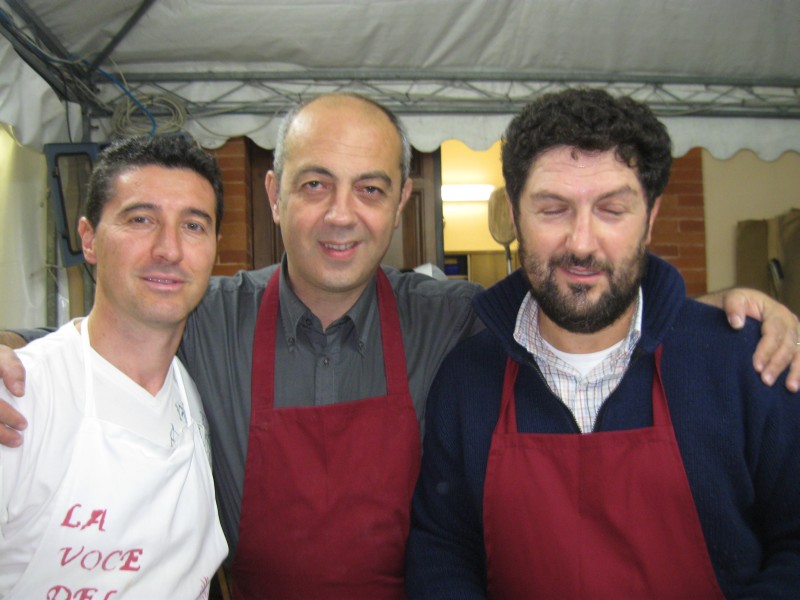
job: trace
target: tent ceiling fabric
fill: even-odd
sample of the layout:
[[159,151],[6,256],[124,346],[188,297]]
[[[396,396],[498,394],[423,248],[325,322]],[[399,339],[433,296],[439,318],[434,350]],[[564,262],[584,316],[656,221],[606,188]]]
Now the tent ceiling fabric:
[[[478,150],[493,144],[519,106],[543,92],[575,85],[596,85],[649,102],[670,127],[678,156],[693,146],[704,146],[721,159],[747,147],[769,161],[787,150],[800,151],[800,1],[697,0],[395,0],[103,0],[0,0],[5,24],[34,39],[52,56],[44,59],[88,110],[94,139],[106,138],[118,131],[150,130],[152,124],[128,97],[123,87],[154,114],[160,130],[183,127],[208,147],[220,146],[229,136],[247,135],[264,147],[274,146],[277,116],[294,103],[322,91],[346,89],[361,92],[389,105],[400,114],[416,147],[430,151],[446,139],[458,138]],[[33,146],[53,140],[56,121],[66,136],[64,110],[40,78],[19,62],[6,33],[0,40],[0,119],[13,125],[18,139]],[[51,60],[60,51],[82,61],[69,65]],[[118,83],[87,65],[95,63]]]

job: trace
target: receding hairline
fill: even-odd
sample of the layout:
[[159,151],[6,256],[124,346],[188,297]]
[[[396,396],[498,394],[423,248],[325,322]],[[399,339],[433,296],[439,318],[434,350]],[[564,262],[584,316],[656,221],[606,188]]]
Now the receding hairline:
[[363,108],[367,108],[372,119],[376,119],[392,130],[398,142],[402,155],[402,139],[400,133],[391,119],[380,106],[365,98],[359,96],[342,93],[336,93],[317,97],[301,107],[292,118],[287,130],[286,136],[287,140],[292,136],[298,122],[315,107],[321,107],[327,111],[335,111],[353,106],[353,115],[364,116]]
[[282,126],[283,132],[279,132],[279,138],[276,153],[275,170],[280,178],[286,158],[291,155],[291,140],[296,130],[297,124],[309,110],[321,106],[324,111],[334,112],[343,108],[352,110],[352,114],[363,117],[366,109],[369,116],[375,126],[388,126],[393,132],[398,145],[399,164],[401,173],[401,185],[410,175],[411,150],[406,131],[395,115],[385,107],[369,98],[355,93],[345,92],[336,92],[322,95],[312,99],[290,112],[286,117]]

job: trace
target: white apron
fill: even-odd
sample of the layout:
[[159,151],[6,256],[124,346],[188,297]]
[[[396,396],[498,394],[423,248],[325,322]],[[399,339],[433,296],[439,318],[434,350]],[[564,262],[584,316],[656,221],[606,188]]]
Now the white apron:
[[87,318],[81,327],[86,393],[84,414],[67,472],[52,501],[54,509],[42,540],[26,570],[6,598],[25,600],[64,600],[185,599],[208,598],[210,579],[228,551],[218,519],[211,473],[198,427],[192,421],[184,384],[175,359],[173,370],[188,424],[178,435],[174,448],[164,448],[118,425],[97,418]]

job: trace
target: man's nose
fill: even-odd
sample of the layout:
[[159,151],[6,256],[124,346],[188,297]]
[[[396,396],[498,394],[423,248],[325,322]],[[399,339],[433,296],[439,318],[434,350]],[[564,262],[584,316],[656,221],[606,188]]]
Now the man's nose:
[[595,228],[595,223],[592,214],[588,211],[583,211],[576,214],[567,237],[567,249],[577,256],[586,256],[594,252],[597,248],[597,240]]
[[354,204],[357,200],[351,190],[347,189],[337,189],[332,196],[330,205],[325,215],[325,223],[340,226],[346,226],[351,224],[355,219]]
[[182,257],[183,253],[182,244],[182,240],[178,226],[164,225],[158,231],[155,242],[153,251],[156,256],[167,262],[178,262]]

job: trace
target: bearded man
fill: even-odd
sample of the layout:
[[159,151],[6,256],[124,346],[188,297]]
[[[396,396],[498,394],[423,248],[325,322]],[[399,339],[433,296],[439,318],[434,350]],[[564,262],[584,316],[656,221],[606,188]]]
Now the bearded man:
[[569,90],[539,98],[512,121],[503,140],[503,173],[520,249],[522,268],[472,301],[487,330],[459,344],[444,362],[429,395],[421,476],[414,497],[406,566],[406,585],[410,598],[650,598],[799,597],[800,581],[800,406],[783,386],[767,387],[749,367],[758,331],[750,321],[743,335],[732,333],[720,311],[687,298],[679,271],[646,250],[671,169],[671,142],[665,127],[646,105],[597,90]]

